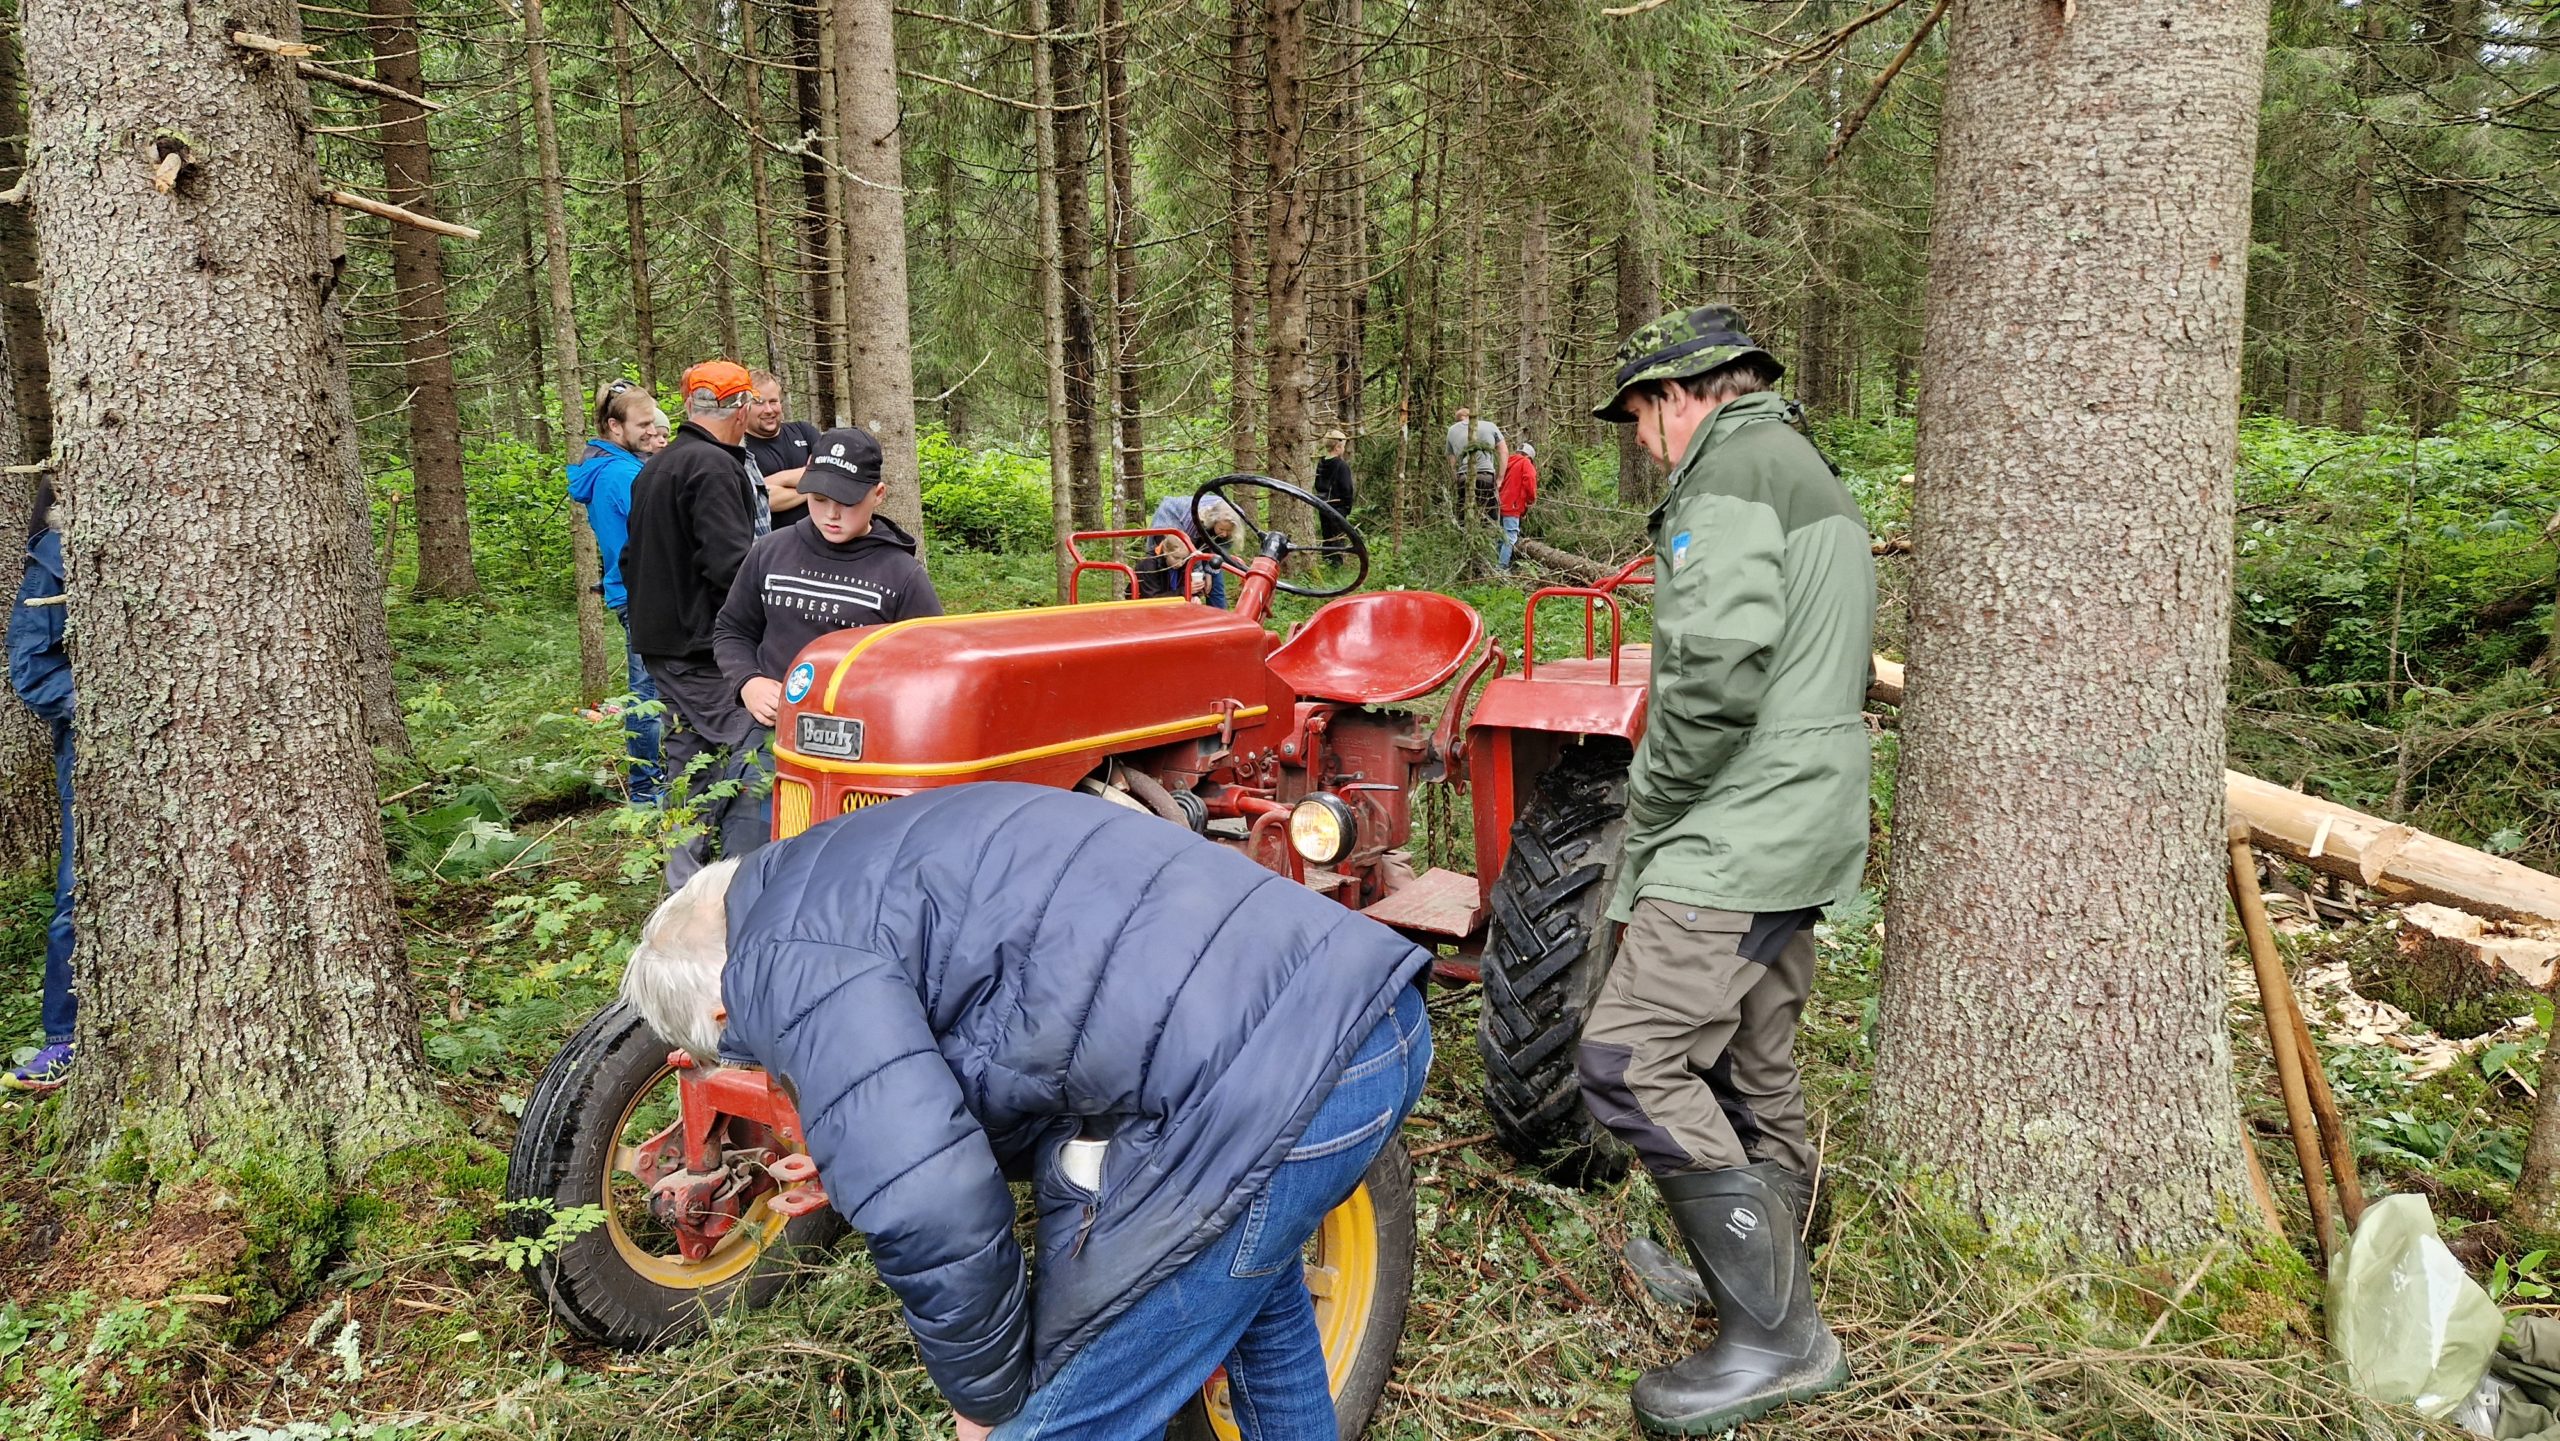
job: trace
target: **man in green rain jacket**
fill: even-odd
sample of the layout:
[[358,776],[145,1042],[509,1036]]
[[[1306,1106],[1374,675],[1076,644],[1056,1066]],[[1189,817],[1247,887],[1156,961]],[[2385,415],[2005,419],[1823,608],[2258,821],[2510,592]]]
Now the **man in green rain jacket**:
[[1577,1053],[1582,1092],[1596,1119],[1635,1149],[1656,1182],[1719,1314],[1718,1336],[1705,1350],[1644,1374],[1631,1399],[1641,1422],[1677,1434],[1711,1434],[1846,1381],[1843,1351],[1816,1312],[1802,1230],[1815,1164],[1792,1042],[1815,969],[1811,927],[1823,906],[1856,893],[1866,854],[1869,747],[1863,716],[1876,589],[1868,535],[1856,504],[1769,389],[1784,368],[1745,334],[1733,311],[1714,306],[1665,316],[1637,330],[1618,351],[1615,395],[1597,417],[1636,426],[1642,446],[1672,470],[1666,498],[1651,516],[1655,618],[1647,722],[1630,777],[1628,836],[1610,916],[1627,926]]

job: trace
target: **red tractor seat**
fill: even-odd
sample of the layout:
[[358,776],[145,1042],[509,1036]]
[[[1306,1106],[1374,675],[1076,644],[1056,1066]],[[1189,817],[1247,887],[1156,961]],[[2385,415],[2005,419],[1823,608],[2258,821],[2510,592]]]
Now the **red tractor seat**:
[[1441,593],[1405,590],[1354,594],[1327,603],[1267,659],[1268,668],[1302,698],[1366,705],[1394,703],[1422,695],[1448,682],[1480,647],[1484,634],[1483,619],[1470,605]]

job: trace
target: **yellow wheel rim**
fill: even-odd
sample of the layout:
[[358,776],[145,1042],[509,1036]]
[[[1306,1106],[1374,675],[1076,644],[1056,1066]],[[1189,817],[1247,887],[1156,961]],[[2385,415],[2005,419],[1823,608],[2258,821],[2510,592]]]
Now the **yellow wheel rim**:
[[[1379,1254],[1375,1205],[1365,1184],[1325,1217],[1307,1249],[1305,1276],[1313,1301],[1315,1322],[1323,1348],[1331,1390],[1338,1398],[1367,1336],[1378,1286]],[[1205,1393],[1213,1431],[1226,1441],[1242,1441],[1230,1405],[1223,1375]]]
[[665,1067],[640,1089],[618,1120],[600,1189],[608,1234],[619,1257],[636,1274],[655,1285],[676,1290],[698,1290],[719,1286],[748,1272],[779,1231],[783,1219],[771,1210],[765,1198],[759,1198],[702,1261],[688,1260],[673,1250],[673,1242],[647,1212],[646,1194],[632,1168],[639,1142],[663,1127],[664,1119],[642,1125],[642,1135],[634,1138],[635,1119],[675,1074]]

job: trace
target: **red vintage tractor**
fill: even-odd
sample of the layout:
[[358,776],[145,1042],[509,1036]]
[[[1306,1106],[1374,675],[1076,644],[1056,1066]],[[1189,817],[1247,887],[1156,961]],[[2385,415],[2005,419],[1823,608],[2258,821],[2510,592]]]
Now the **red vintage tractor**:
[[[1228,475],[1203,486],[1193,500],[1264,489],[1311,508],[1346,539],[1315,547],[1253,524],[1249,557],[1216,542],[1183,560],[1088,557],[1093,543],[1152,544],[1175,530],[1105,531],[1075,537],[1073,587],[1098,574],[1133,596],[1147,567],[1179,597],[1198,568],[1216,564],[1240,580],[1232,612],[1172,598],[1100,601],[923,619],[828,636],[797,658],[776,729],[775,836],[926,788],[998,779],[1085,789],[1220,840],[1434,949],[1442,979],[1485,983],[1479,1038],[1489,1105],[1503,1140],[1522,1156],[1587,1172],[1624,1164],[1594,1132],[1574,1085],[1573,1040],[1609,963],[1614,929],[1602,921],[1623,834],[1626,770],[1645,715],[1646,654],[1623,641],[1622,588],[1649,583],[1648,558],[1592,586],[1545,587],[1529,597],[1517,676],[1474,609],[1448,595],[1417,591],[1354,593],[1368,572],[1366,545],[1347,519],[1305,491],[1262,476]],[[838,1228],[781,1090],[753,1069],[692,1069],[618,1005],[597,1017],[555,1060],[529,1102],[510,1169],[510,1197],[605,1207],[604,1225],[568,1241],[536,1268],[535,1282],[573,1331],[615,1345],[651,1344],[693,1330],[713,1306],[760,1302]],[[1411,1163],[1393,1146],[1311,1245],[1308,1265],[1346,1437],[1358,1434],[1391,1368],[1412,1271]],[[1475,872],[1416,868],[1409,853],[1416,786],[1437,780],[1465,788],[1472,804]],[[1580,610],[1580,654],[1538,662],[1536,620],[1556,600]],[[1328,602],[1282,637],[1262,623],[1277,591]],[[1234,1435],[1215,1382],[1175,1433]],[[1347,579],[1289,579],[1292,554],[1352,563]],[[1453,684],[1435,722],[1413,704]]]

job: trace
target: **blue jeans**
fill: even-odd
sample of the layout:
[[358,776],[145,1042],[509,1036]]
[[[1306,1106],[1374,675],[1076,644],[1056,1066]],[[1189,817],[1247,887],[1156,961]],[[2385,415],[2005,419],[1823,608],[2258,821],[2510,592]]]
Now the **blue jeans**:
[[58,721],[51,723],[60,820],[60,842],[53,914],[49,925],[42,988],[41,1018],[45,1044],[68,1043],[74,1039],[76,1004],[71,963],[75,939],[72,915],[74,894],[72,793],[73,735],[70,724]]
[[1500,569],[1507,570],[1511,567],[1514,551],[1521,529],[1521,518],[1517,516],[1502,516],[1500,520],[1501,537],[1497,563]]
[[1338,1432],[1323,1353],[1304,1276],[1303,1249],[1327,1213],[1347,1199],[1421,1095],[1433,1048],[1421,991],[1409,986],[1400,991],[1393,1012],[1372,1028],[1300,1138],[1239,1221],[1090,1340],[994,1434],[995,1441],[1072,1438],[1076,1441],[1161,1441],[1166,1426],[1223,1363],[1235,1417],[1246,1441],[1336,1441]]
[[[662,716],[641,715],[627,709],[622,719],[626,735],[626,753],[631,761],[628,779],[629,802],[636,805],[657,805],[663,792],[664,777],[661,760]],[[629,640],[626,607],[615,607],[613,613],[626,632],[628,690],[636,705],[659,702],[659,691],[640,654]]]

